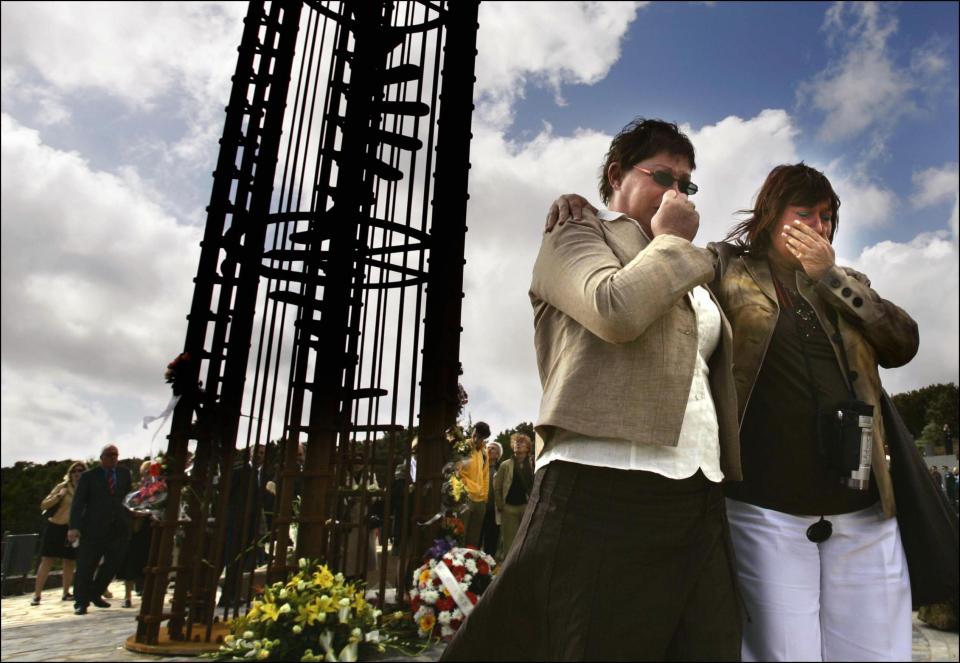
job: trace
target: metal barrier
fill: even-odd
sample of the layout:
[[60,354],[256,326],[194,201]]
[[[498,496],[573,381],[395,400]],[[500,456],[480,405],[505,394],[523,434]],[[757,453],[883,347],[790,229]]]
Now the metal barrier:
[[[33,570],[36,551],[39,535],[35,533],[3,536],[3,541],[2,571],[0,577],[4,590],[7,590],[7,581],[15,577],[24,578]],[[24,594],[21,583],[19,594]]]

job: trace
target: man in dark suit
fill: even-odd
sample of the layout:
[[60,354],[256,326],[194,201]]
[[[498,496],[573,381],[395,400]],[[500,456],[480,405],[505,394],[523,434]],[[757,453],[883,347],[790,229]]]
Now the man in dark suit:
[[[101,608],[111,607],[101,596],[116,573],[124,555],[131,529],[130,513],[123,505],[123,499],[131,490],[132,482],[130,470],[118,466],[118,448],[111,444],[103,448],[100,457],[101,465],[84,473],[79,480],[71,508],[68,540],[72,543],[79,539],[79,550],[76,575],[75,614],[86,614],[89,602]],[[101,557],[104,563],[98,569]]]
[[[254,571],[259,557],[258,540],[263,529],[262,490],[258,488],[265,485],[266,478],[262,470],[266,457],[264,445],[256,445],[255,449],[240,451],[238,464],[233,467],[230,482],[230,499],[227,506],[227,518],[224,553],[221,562],[221,569],[226,569],[222,593],[217,603],[217,607],[232,607],[236,601],[237,590],[241,588],[241,574]],[[251,451],[253,451],[254,465],[249,460]]]

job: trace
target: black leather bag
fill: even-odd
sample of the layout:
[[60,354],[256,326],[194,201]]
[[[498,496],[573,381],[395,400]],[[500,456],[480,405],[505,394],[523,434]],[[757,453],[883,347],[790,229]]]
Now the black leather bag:
[[956,598],[960,587],[958,564],[960,557],[957,515],[935,483],[909,431],[885,390],[882,394],[881,407],[890,459],[890,467],[897,510],[898,523],[909,570],[913,608]]

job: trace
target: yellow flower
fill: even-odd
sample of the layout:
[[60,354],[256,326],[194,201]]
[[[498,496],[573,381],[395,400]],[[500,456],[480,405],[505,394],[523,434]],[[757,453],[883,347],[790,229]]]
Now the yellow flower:
[[261,622],[266,621],[276,621],[279,617],[280,611],[276,605],[272,603],[264,603],[260,611],[262,615],[260,619]]
[[355,610],[359,613],[363,611],[366,605],[366,601],[363,597],[361,592],[356,592],[354,599],[354,606]]
[[429,612],[422,617],[419,622],[420,633],[431,633],[436,623],[436,618],[433,612]]
[[314,583],[323,589],[329,588],[333,585],[334,577],[326,565],[320,567],[320,570],[314,573]]
[[450,480],[451,484],[452,495],[455,501],[460,501],[463,489],[463,484],[456,476],[452,476]]
[[261,660],[268,658],[270,654],[270,650],[268,649],[262,649],[257,653],[257,658]]
[[262,604],[259,600],[254,600],[251,605],[251,608],[246,615],[246,618],[250,619],[255,620],[260,613]]
[[318,600],[298,607],[298,616],[294,619],[297,624],[301,623],[309,626],[318,620],[320,609]]
[[334,612],[339,609],[334,599],[327,595],[323,595],[316,599],[316,601],[319,610],[326,612]]
[[431,578],[431,569],[427,568],[420,572],[419,580],[420,584],[426,585],[430,582]]

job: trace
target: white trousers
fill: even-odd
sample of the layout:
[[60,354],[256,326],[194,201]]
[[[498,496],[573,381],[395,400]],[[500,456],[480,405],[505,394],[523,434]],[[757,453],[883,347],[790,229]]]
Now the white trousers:
[[833,535],[820,545],[807,540],[806,529],[820,517],[796,516],[729,499],[725,500],[737,562],[740,587],[751,620],[743,626],[742,661],[911,661],[912,652],[912,614],[909,576],[896,518],[885,519],[879,504],[858,512],[825,517],[833,524]]

